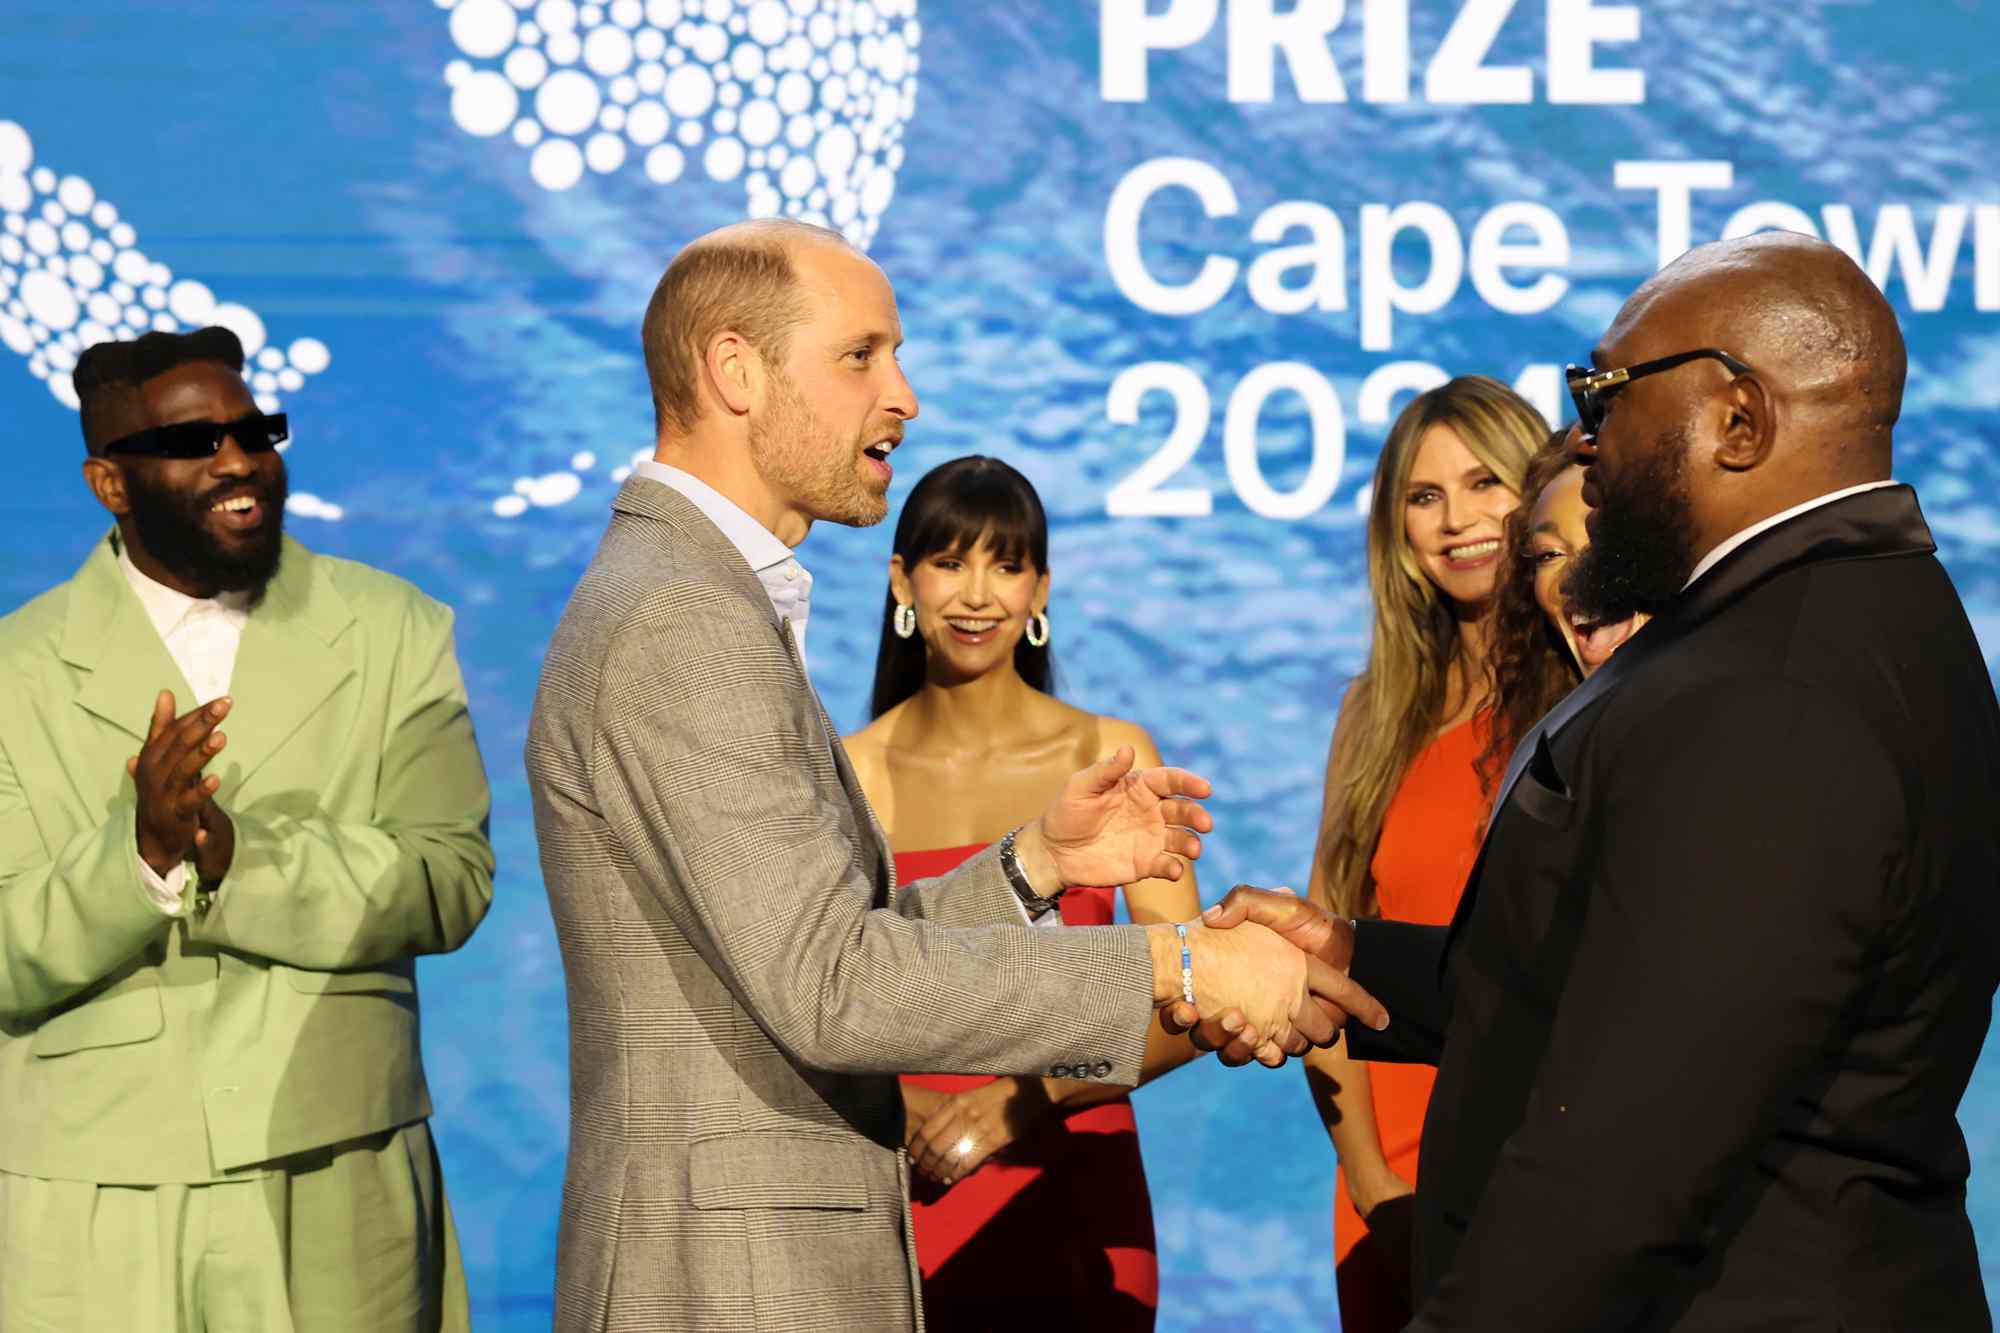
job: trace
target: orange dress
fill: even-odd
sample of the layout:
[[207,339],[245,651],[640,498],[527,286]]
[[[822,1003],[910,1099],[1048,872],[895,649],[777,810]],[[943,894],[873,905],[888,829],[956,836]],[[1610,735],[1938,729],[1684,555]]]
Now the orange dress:
[[[1067,1114],[1053,1114],[949,1188],[912,1175],[912,1212],[926,1323],[932,1333],[1018,1328],[1142,1333],[1153,1328],[1158,1298],[1158,1266],[1151,1208],[1131,1103],[1123,1096]],[[1114,889],[1072,887],[1059,902],[1065,927],[1113,924]],[[983,848],[976,846],[898,853],[895,858],[899,883],[946,873]],[[953,1094],[994,1080],[986,1076],[911,1074],[905,1082]]]
[[[1382,918],[1436,925],[1449,924],[1477,855],[1487,803],[1475,764],[1490,735],[1487,715],[1482,714],[1439,735],[1411,764],[1390,801],[1370,869]],[[1407,1263],[1385,1263],[1368,1248],[1355,1252],[1368,1229],[1349,1199],[1343,1172],[1337,1182],[1335,1209],[1336,1269],[1344,1333],[1400,1330],[1410,1320]],[[1429,1065],[1369,1063],[1376,1127],[1390,1169],[1416,1185],[1421,1131],[1436,1072]]]

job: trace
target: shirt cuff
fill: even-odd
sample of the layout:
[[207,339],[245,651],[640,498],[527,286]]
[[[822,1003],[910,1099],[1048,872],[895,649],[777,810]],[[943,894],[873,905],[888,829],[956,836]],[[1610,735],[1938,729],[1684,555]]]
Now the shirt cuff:
[[136,830],[131,844],[131,859],[139,882],[153,906],[165,916],[180,917],[184,910],[184,892],[189,868],[185,862],[175,864],[163,878],[137,853]]

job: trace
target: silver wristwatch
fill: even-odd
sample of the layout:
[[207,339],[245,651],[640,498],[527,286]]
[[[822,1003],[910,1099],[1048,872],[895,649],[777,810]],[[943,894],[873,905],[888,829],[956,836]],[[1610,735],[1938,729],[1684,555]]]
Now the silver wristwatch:
[[1031,920],[1037,920],[1049,911],[1057,908],[1064,889],[1060,886],[1052,895],[1044,896],[1037,894],[1025,871],[1015,850],[1017,828],[1006,833],[1000,840],[999,861],[1005,877]]

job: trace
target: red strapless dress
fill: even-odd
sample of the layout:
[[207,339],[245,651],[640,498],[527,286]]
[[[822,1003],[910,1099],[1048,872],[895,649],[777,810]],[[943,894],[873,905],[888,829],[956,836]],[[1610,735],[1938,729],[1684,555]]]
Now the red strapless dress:
[[[927,1327],[935,1333],[1006,1329],[1152,1330],[1158,1297],[1158,1266],[1151,1208],[1130,1101],[1123,1097],[1064,1115],[1054,1114],[953,1186],[945,1187],[913,1175],[913,1213]],[[943,874],[983,849],[976,846],[900,853],[895,858],[899,884]],[[1061,919],[1069,926],[1113,925],[1114,889],[1071,889],[1061,900]],[[941,1091],[957,1092],[993,1081],[985,1076],[911,1074],[905,1081]]]

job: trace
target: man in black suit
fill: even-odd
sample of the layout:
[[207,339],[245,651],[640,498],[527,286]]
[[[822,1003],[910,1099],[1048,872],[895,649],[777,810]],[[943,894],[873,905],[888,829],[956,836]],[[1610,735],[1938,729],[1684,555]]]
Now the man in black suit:
[[1317,950],[1387,1004],[1387,1032],[1348,1031],[1357,1057],[1439,1063],[1416,1196],[1416,1330],[1918,1330],[1947,1333],[1992,1327],[1964,1202],[1969,1158],[1954,1115],[1986,1034],[2000,963],[2000,718],[1982,655],[1910,490],[1887,480],[1907,357],[1890,307],[1839,251],[1799,236],[1764,235],[1694,250],[1639,289],[1572,386],[1582,418],[1593,546],[1575,590],[1595,615],[1650,610],[1657,617],[1530,734],[1513,757],[1483,851],[1449,930],[1334,919],[1313,904],[1243,889],[1212,913],[1211,925],[1254,918]]

